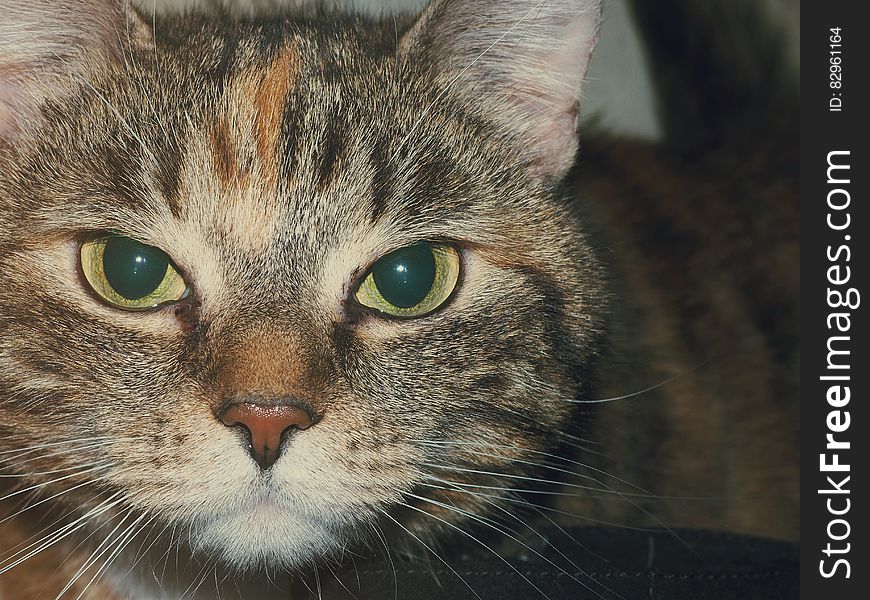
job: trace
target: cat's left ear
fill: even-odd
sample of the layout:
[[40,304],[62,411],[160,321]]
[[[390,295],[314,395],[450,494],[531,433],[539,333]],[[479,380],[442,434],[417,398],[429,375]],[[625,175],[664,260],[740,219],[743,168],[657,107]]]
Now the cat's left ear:
[[77,86],[90,70],[97,69],[108,61],[117,59],[125,47],[146,37],[147,22],[137,13],[128,0],[0,0],[0,108],[0,140],[14,141],[21,135],[39,126],[41,108],[47,100],[61,96]]
[[532,168],[542,177],[560,179],[573,163],[577,145],[577,125],[581,88],[591,54],[597,40],[601,17],[600,0],[432,0],[401,41],[400,52],[404,59],[420,62],[432,68],[441,84],[450,86],[448,93],[459,93],[514,135],[518,149]]

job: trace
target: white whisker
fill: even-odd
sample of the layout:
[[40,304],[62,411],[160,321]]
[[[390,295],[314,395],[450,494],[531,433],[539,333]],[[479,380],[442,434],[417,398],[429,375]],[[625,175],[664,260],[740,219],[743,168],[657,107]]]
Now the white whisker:
[[452,572],[474,595],[479,600],[483,600],[480,596],[462,576],[444,559],[419,537],[404,526],[397,520],[390,515],[385,511],[381,509],[377,509],[382,515],[386,517],[418,542]]
[[673,376],[659,383],[638,391],[624,395],[601,399],[579,400],[569,400],[568,403],[579,404],[594,404],[607,403],[636,397],[659,388],[684,377],[694,372],[709,363],[710,358],[696,365],[682,373]]
[[0,568],[0,576],[4,573],[66,538],[87,525],[93,519],[111,509],[122,502],[124,498],[114,499],[122,496],[121,492],[117,492],[108,499],[71,523],[64,526],[55,532],[28,546],[3,560],[1,564],[8,563],[13,558],[35,546],[39,546],[17,560]]
[[31,504],[0,520],[0,524],[12,519],[33,508],[48,502],[75,490],[95,483],[100,480],[92,478],[86,481]]
[[82,600],[86,592],[99,577],[108,570],[113,562],[137,535],[147,526],[148,522],[139,528],[139,524],[147,515],[143,514],[130,525],[116,540],[121,540],[116,542],[114,548],[103,564],[96,572],[77,597],[76,600]]
[[111,466],[111,462],[106,461],[101,463],[97,463],[97,466],[73,473],[47,481],[36,484],[10,493],[4,496],[0,497],[0,502],[4,501],[15,496],[25,493],[29,491],[36,490],[55,483],[92,472]]
[[506,559],[485,543],[466,531],[452,523],[435,515],[406,503],[402,503],[403,506],[428,516],[459,532],[485,548],[509,567],[545,598],[550,597],[530,580],[520,571]]

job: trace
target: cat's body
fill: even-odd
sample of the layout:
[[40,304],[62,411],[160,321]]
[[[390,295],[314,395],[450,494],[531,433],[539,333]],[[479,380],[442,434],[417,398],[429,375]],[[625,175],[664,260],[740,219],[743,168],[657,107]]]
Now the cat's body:
[[[0,594],[24,600],[53,597],[71,580],[73,599],[94,579],[87,598],[140,600],[183,593],[205,563],[224,562],[236,569],[299,568],[388,534],[440,539],[471,522],[462,514],[512,506],[513,491],[556,477],[571,494],[552,501],[562,511],[613,523],[724,529],[790,538],[796,533],[796,222],[791,173],[766,161],[770,150],[728,144],[692,162],[665,147],[591,138],[574,172],[576,101],[598,26],[597,2],[510,2],[496,12],[469,8],[488,5],[436,0],[419,21],[372,23],[333,15],[253,20],[195,18],[151,23],[107,0],[80,0],[66,16],[42,0],[31,6],[12,0],[21,27],[0,27],[0,305],[0,451],[4,452],[3,512],[27,511],[0,523]],[[192,292],[153,311],[124,311],[100,301],[79,258],[80,245],[111,232],[166,251]],[[381,256],[422,241],[459,248],[462,271],[455,289],[439,308],[417,318],[392,319],[358,305],[360,281]],[[223,416],[241,400],[305,411],[311,419],[286,439],[275,464],[251,461],[238,427]],[[55,543],[6,573],[1,570],[54,539]],[[190,575],[184,571],[191,550],[200,554]]]
[[[610,522],[678,525],[794,538],[798,519],[797,488],[797,390],[798,344],[794,327],[797,317],[797,222],[793,207],[783,206],[783,199],[797,197],[796,180],[783,173],[766,173],[767,163],[753,164],[748,153],[737,162],[677,159],[650,145],[594,139],[587,143],[584,165],[590,175],[581,174],[589,222],[598,222],[604,253],[619,276],[613,287],[618,297],[608,364],[596,398],[623,398],[596,408],[596,425],[590,437],[606,449],[607,458],[592,461],[595,467],[619,476],[632,472],[631,482],[661,495],[695,498],[651,500],[634,497],[629,501],[600,496],[594,510]],[[628,493],[638,490],[610,479],[609,485]],[[742,195],[754,198],[753,204],[734,200]],[[580,515],[590,510],[582,499]],[[761,211],[755,202],[769,203]]]

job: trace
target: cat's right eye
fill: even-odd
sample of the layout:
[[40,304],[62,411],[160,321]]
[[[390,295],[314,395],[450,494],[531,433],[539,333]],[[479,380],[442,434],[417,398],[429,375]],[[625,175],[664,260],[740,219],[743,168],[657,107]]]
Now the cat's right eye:
[[80,257],[81,268],[87,282],[96,295],[110,305],[127,310],[144,310],[183,299],[188,293],[187,284],[174,267],[168,255],[161,250],[124,236],[110,235],[85,241],[81,246]]

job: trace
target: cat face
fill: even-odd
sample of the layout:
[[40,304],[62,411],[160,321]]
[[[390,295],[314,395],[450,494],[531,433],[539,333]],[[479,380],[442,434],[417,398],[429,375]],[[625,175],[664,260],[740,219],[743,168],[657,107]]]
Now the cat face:
[[[193,546],[243,568],[267,562],[292,567],[338,550],[379,523],[395,523],[423,535],[464,517],[443,502],[480,512],[492,501],[467,493],[466,484],[511,485],[505,475],[524,473],[525,462],[557,442],[602,329],[603,309],[600,270],[573,218],[567,213],[558,182],[574,156],[576,98],[597,25],[595,3],[568,0],[537,7],[530,0],[508,3],[495,18],[459,2],[435,2],[406,31],[336,16],[324,24],[290,17],[268,21],[207,20],[198,18],[154,23],[95,0],[65,23],[53,18],[44,45],[64,49],[62,54],[7,44],[0,25],[3,82],[0,205],[0,445],[9,454],[40,445],[18,469],[44,493],[78,512],[97,509],[93,524],[128,511],[169,527],[186,527]],[[96,242],[98,264],[114,238],[165,256],[178,276],[176,294],[141,311],[110,302],[94,282],[88,251]],[[439,276],[447,283],[425,310],[400,312],[366,300],[366,284],[392,297],[377,269],[396,251],[413,258],[395,268],[426,269],[421,297]],[[284,427],[225,416],[239,405],[305,414]],[[250,448],[272,435],[269,460]],[[49,16],[52,3],[36,2]]]

